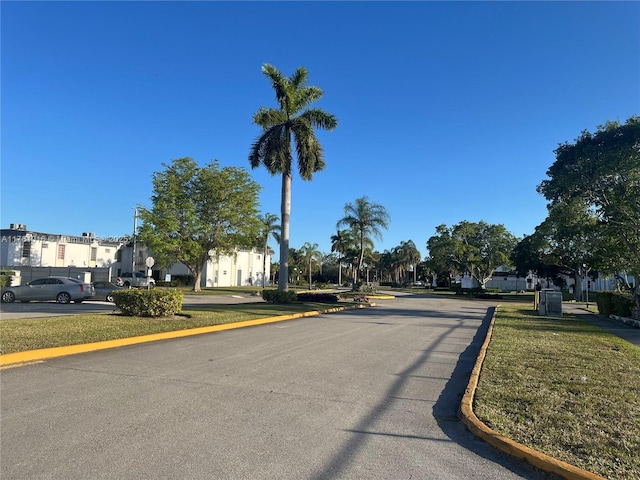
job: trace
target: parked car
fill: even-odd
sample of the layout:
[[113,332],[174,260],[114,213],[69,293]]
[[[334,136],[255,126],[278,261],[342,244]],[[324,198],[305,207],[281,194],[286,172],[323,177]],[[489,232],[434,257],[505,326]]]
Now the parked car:
[[86,283],[74,278],[51,276],[34,280],[24,285],[4,288],[1,293],[1,299],[3,303],[11,303],[17,300],[22,302],[37,301],[55,301],[62,304],[67,304],[71,301],[77,303],[81,303],[85,300],[93,298],[94,294],[94,288],[90,283]]
[[128,288],[133,287],[155,288],[155,281],[152,277],[148,277],[141,273],[137,272],[133,273],[129,272],[125,272],[120,275],[116,280],[116,284],[119,286],[123,286]]
[[421,287],[425,286],[425,283],[422,281],[414,281],[412,285],[414,286]]
[[114,283],[107,281],[93,281],[92,284],[95,291],[95,295],[94,300],[98,300],[110,302],[114,302],[113,301],[112,291],[127,289],[123,286],[119,286]]

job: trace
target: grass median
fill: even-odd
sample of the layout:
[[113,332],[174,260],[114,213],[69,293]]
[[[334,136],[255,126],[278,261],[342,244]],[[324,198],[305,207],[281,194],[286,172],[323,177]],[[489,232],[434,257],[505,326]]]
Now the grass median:
[[531,309],[511,305],[499,307],[492,336],[481,372],[474,402],[474,413],[490,428],[530,448],[609,479],[640,480],[640,348],[570,315],[561,318],[541,317]]
[[178,316],[154,318],[126,316],[118,313],[88,314],[21,319],[0,320],[0,353],[4,354],[46,348],[83,344],[179,330],[203,327],[319,310],[323,310],[342,305],[305,302],[280,305],[256,303],[225,305],[203,305],[185,306]]

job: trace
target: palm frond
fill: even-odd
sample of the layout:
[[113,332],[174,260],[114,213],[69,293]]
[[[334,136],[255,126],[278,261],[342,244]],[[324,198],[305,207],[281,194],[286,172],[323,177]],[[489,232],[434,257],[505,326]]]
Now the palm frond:
[[270,80],[273,88],[275,92],[278,103],[282,106],[284,100],[287,96],[287,88],[289,81],[278,69],[271,65],[265,63],[262,67],[263,74]]
[[265,108],[261,107],[254,115],[253,119],[254,123],[265,128],[271,127],[280,123],[284,123],[286,120],[286,118],[281,111],[276,109],[270,108]]
[[322,148],[316,137],[313,129],[307,121],[299,117],[292,123],[292,132],[296,149],[298,168],[300,176],[305,180],[311,180],[313,173],[322,170],[325,166]]
[[330,131],[336,128],[338,124],[338,122],[335,116],[324,111],[320,109],[308,109],[300,115],[300,117],[306,119],[310,125],[314,127],[319,128]]
[[294,73],[289,79],[290,84],[297,89],[305,85],[308,77],[308,72],[305,67],[301,66]]

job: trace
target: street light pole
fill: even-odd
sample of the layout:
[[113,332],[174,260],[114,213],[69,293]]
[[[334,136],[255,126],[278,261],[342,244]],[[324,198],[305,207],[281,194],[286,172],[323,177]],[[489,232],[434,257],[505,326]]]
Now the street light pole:
[[136,241],[137,219],[137,208],[134,208],[134,221],[133,226],[132,247],[132,269],[131,271],[133,275],[136,271],[136,267],[135,269],[136,263],[135,257],[136,249]]
[[590,283],[588,275],[589,271],[589,269],[586,264],[583,264],[585,274],[586,288],[586,307],[588,310],[589,306],[589,291]]

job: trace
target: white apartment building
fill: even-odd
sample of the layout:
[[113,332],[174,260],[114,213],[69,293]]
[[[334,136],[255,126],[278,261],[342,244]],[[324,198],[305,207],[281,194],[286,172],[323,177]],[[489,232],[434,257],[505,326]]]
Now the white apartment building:
[[45,233],[27,230],[26,224],[11,224],[9,229],[0,229],[0,266],[64,267],[95,268],[111,268],[118,262],[118,252],[126,244],[123,242],[107,242],[96,239],[94,234],[86,232],[79,236]]
[[[107,241],[96,238],[94,234],[86,232],[79,236],[45,233],[28,230],[25,224],[11,224],[9,229],[0,229],[0,268],[22,267],[22,269],[30,267],[68,267],[92,269],[109,269],[108,277],[114,280],[122,273],[131,271],[147,273],[146,260],[152,255],[144,245],[134,245],[128,241]],[[217,256],[207,262],[203,269],[201,287],[219,287],[261,285],[264,277],[269,285],[271,255],[266,258],[266,272],[263,273],[263,251],[254,248],[250,250],[239,250],[235,255]],[[152,275],[157,280],[164,280],[173,275],[188,275],[189,271],[183,264],[177,263],[166,269],[152,268]]]

